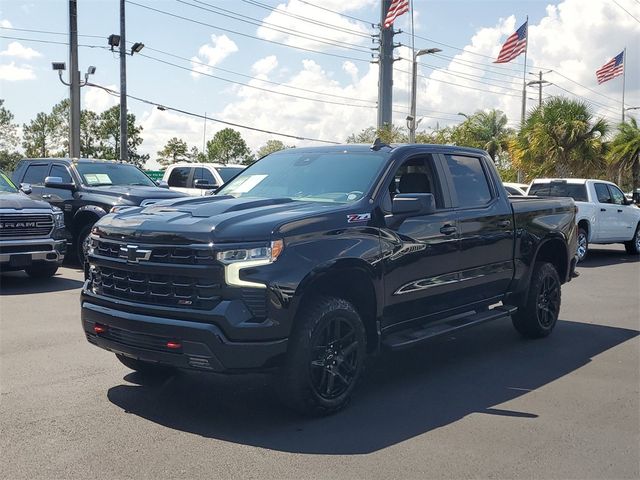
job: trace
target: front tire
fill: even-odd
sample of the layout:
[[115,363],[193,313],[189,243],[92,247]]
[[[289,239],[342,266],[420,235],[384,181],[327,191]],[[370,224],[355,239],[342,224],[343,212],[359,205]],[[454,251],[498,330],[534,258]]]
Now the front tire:
[[624,243],[625,249],[628,254],[633,255],[640,255],[640,223],[636,229],[634,236],[630,241]]
[[581,262],[586,258],[589,246],[588,237],[587,231],[580,227],[578,230],[577,245],[577,262]]
[[86,259],[86,250],[88,247],[88,242],[91,231],[93,224],[89,224],[82,227],[79,232],[76,241],[76,257],[81,266],[84,266]]
[[120,354],[115,354],[118,360],[124,365],[130,369],[135,371],[143,375],[152,376],[167,376],[173,373],[173,370],[169,367],[163,366],[133,358]]
[[284,403],[293,409],[303,414],[316,416],[332,414],[345,407],[348,403],[363,369],[366,351],[366,334],[361,317],[351,303],[342,299],[331,297],[321,297],[311,302],[298,316],[290,340],[286,361],[280,378],[279,393]]
[[29,277],[34,278],[41,278],[41,279],[53,277],[56,273],[58,269],[58,265],[54,263],[52,264],[47,263],[43,264],[36,264],[25,268],[25,271]]
[[512,317],[514,327],[520,334],[528,338],[540,338],[548,336],[553,330],[557,322],[561,303],[561,284],[557,271],[552,264],[545,262],[537,262],[534,266],[527,300],[525,305],[520,306],[518,310]]

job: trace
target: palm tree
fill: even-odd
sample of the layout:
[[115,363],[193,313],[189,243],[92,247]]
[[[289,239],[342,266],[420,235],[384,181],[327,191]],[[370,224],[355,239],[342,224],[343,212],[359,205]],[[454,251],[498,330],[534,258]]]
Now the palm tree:
[[599,176],[604,170],[604,138],[609,130],[608,124],[603,118],[595,119],[586,103],[561,97],[553,97],[531,112],[517,137],[511,144],[512,155],[515,163],[524,170],[536,176],[544,175],[569,176]]
[[640,187],[640,130],[635,118],[631,118],[628,122],[621,123],[618,128],[618,132],[610,144],[607,159],[610,164],[621,172],[631,171],[632,179],[632,191]]
[[494,109],[487,111],[479,111],[469,118],[469,134],[477,141],[479,147],[487,151],[494,162],[497,155],[508,149],[508,139],[513,134],[513,130],[507,127],[508,118],[501,110]]

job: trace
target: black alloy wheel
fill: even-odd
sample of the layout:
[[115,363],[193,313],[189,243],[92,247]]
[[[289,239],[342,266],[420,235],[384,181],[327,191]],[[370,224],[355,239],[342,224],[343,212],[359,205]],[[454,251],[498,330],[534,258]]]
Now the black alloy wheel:
[[536,315],[541,326],[548,329],[555,321],[558,315],[560,307],[560,285],[556,277],[550,276],[545,276],[542,282],[541,288],[538,294]]

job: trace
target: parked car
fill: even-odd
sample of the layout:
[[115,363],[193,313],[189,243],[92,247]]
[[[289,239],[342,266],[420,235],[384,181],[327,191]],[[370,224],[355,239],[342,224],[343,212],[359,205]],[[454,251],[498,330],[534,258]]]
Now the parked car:
[[627,253],[635,255],[640,254],[640,210],[629,201],[618,186],[611,182],[593,179],[537,179],[533,181],[527,194],[542,197],[572,197],[578,207],[577,221],[578,225],[578,240],[577,253],[579,261],[585,260],[590,243],[599,244],[624,243]]
[[13,183],[18,184],[30,184],[32,198],[44,200],[64,211],[64,222],[72,237],[71,241],[76,255],[80,262],[84,260],[84,244],[94,223],[109,212],[114,206],[134,206],[151,204],[164,199],[186,196],[184,194],[160,187],[138,168],[130,164],[112,161],[89,159],[45,158],[41,159],[24,159],[19,162],[13,174]]
[[171,189],[191,195],[198,196],[208,195],[241,172],[245,167],[241,165],[225,165],[213,163],[177,163],[167,167],[162,180],[168,184]]
[[514,327],[525,337],[545,337],[554,330],[560,307],[561,285],[572,278],[576,247],[575,205],[572,199],[509,199],[490,157],[482,150],[440,145],[406,145],[393,147],[376,142],[373,146],[357,145],[289,149],[268,155],[246,169],[211,197],[180,199],[157,206],[134,208],[103,217],[92,230],[88,259],[88,279],[81,295],[81,317],[88,342],[115,353],[122,364],[141,372],[166,372],[165,367],[229,373],[276,369],[283,400],[298,411],[314,414],[332,413],[346,405],[361,374],[365,355],[385,349],[400,349],[477,324],[512,315]]
[[39,201],[29,198],[30,188],[27,184],[20,190],[13,184],[6,174],[0,171],[0,271],[12,271],[23,270],[31,277],[43,278],[53,276],[64,260],[67,240],[64,225],[63,213],[59,208],[54,207],[43,201]]
[[528,184],[514,183],[505,182],[503,184],[507,193],[511,196],[526,196],[526,193],[529,186]]

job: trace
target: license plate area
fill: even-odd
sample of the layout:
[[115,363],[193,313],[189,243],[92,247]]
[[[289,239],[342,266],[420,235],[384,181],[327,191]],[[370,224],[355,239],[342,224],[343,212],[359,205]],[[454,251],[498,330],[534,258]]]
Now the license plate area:
[[16,255],[11,255],[9,263],[11,267],[24,267],[32,265],[32,258],[31,254],[18,254]]

